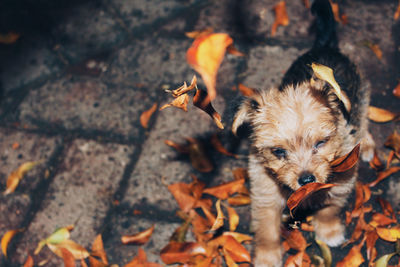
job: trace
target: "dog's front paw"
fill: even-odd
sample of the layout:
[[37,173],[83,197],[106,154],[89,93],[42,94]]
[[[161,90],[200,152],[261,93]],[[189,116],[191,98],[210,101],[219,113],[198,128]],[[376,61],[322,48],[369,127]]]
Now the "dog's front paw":
[[280,245],[274,248],[267,248],[258,246],[255,251],[255,255],[254,266],[257,267],[278,267],[282,266],[282,249]]
[[373,139],[373,138],[369,132],[368,131],[363,139],[362,138],[361,145],[361,157],[363,161],[368,162],[372,160],[374,156],[375,148],[375,143]]
[[314,223],[314,227],[316,234],[316,239],[318,239],[324,242],[329,246],[332,247],[336,247],[344,243],[345,241],[345,229],[339,218],[335,218],[333,221],[329,222],[325,222],[315,221]]

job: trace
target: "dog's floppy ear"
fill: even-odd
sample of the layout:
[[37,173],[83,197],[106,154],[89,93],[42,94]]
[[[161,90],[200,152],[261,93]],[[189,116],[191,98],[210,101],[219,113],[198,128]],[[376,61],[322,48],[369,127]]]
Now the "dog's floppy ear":
[[258,110],[262,103],[262,98],[259,92],[258,91],[254,91],[254,93],[250,96],[244,99],[237,110],[233,120],[232,127],[232,132],[236,135],[237,135],[237,131],[239,127],[243,124],[248,123],[250,123],[254,113]]

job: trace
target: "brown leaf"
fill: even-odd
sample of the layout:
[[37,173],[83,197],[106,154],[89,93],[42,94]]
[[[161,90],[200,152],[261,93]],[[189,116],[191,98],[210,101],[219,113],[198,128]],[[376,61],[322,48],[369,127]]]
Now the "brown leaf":
[[156,103],[154,103],[152,107],[149,109],[143,112],[140,117],[140,122],[143,128],[148,128],[148,124],[150,119],[153,114],[157,109],[158,104]]
[[235,209],[226,205],[225,208],[227,209],[229,220],[229,230],[233,232],[235,231],[239,223],[239,217]]
[[168,107],[176,107],[181,109],[187,112],[187,106],[189,101],[189,97],[188,94],[183,94],[174,99],[171,103],[163,105],[160,109],[161,110],[162,110]]
[[380,197],[377,197],[377,200],[381,207],[383,211],[383,214],[389,217],[396,218],[396,216],[393,209],[391,204],[387,201],[384,199]]
[[238,84],[238,88],[242,95],[248,97],[253,95],[255,90],[244,85],[240,83]]
[[20,34],[12,32],[10,32],[6,34],[0,34],[0,44],[12,44],[16,42],[20,37]]
[[371,263],[374,259],[374,254],[377,252],[374,252],[375,246],[375,244],[378,238],[376,231],[370,231],[366,233],[366,246],[367,258]]
[[331,164],[332,171],[337,173],[344,172],[348,170],[349,170],[355,166],[359,158],[360,144],[358,144],[358,145],[354,147],[352,151],[345,155],[341,157],[334,160]]
[[398,225],[392,228],[377,227],[376,230],[377,233],[379,237],[380,238],[387,241],[392,242],[396,242],[398,238],[399,240],[400,238],[400,225]]
[[386,226],[397,222],[398,221],[394,218],[388,217],[383,214],[379,213],[374,213],[371,220],[369,224],[374,227],[377,227]]
[[336,267],[345,267],[360,266],[364,261],[364,259],[361,253],[361,249],[364,244],[365,238],[357,245],[353,246],[349,252],[343,260],[337,263]]
[[230,255],[235,262],[251,262],[251,258],[250,254],[243,245],[238,242],[235,238],[229,235],[222,235],[213,240],[208,243],[212,247],[223,247]]
[[89,253],[85,248],[71,240],[68,239],[56,244],[54,244],[48,243],[47,245],[51,251],[61,258],[63,257],[61,249],[64,248],[68,250],[73,256],[76,260],[84,259],[85,258],[89,257]]
[[141,248],[139,248],[137,256],[133,258],[131,262],[130,262],[123,266],[126,267],[162,267],[162,265],[156,263],[152,263],[147,261],[147,257],[145,251]]
[[10,230],[6,232],[3,236],[1,240],[1,248],[4,255],[7,259],[7,248],[9,243],[16,234],[22,231],[22,229],[13,229],[15,230]]
[[400,0],[397,7],[397,8],[394,14],[394,20],[397,20],[400,16]]
[[394,131],[394,133],[389,136],[383,145],[391,149],[395,152],[396,156],[400,158],[400,135],[396,132],[398,131]]
[[385,167],[385,166],[381,161],[378,156],[377,152],[375,151],[374,150],[374,155],[373,159],[369,162],[370,167],[377,171],[381,171],[386,168]]
[[287,201],[287,205],[291,214],[293,214],[294,211],[299,204],[314,192],[324,189],[328,189],[336,185],[334,184],[313,183],[309,183],[301,187],[293,193],[290,196]]
[[388,157],[387,158],[386,167],[387,169],[390,168],[392,162],[395,157],[395,151],[391,150],[389,153]]
[[220,65],[224,57],[226,50],[233,42],[232,38],[228,34],[222,33],[209,33],[211,34],[198,36],[194,41],[192,45],[188,50],[186,55],[188,63],[201,75],[206,86],[210,101],[214,100],[216,96],[216,87],[215,89],[217,73]]
[[302,234],[298,229],[292,229],[294,230],[287,231],[283,231],[283,235],[285,239],[284,244],[285,242],[285,247],[297,250],[298,251],[305,251],[307,247],[307,243],[306,240]]
[[336,21],[343,24],[343,25],[347,24],[347,16],[343,14],[341,16],[340,14],[339,5],[336,3],[332,3],[334,2],[330,1],[331,6],[334,17]]
[[8,176],[6,184],[6,190],[4,191],[4,195],[7,195],[15,191],[21,179],[25,176],[27,172],[31,170],[32,168],[41,163],[41,161],[38,161],[34,162],[28,162],[24,163],[18,167],[18,169],[14,171]]
[[193,256],[198,255],[206,255],[206,250],[201,244],[192,242],[185,242],[181,243],[177,242],[171,242],[161,250],[160,256],[162,261],[166,264],[185,263],[189,261]]
[[[393,90],[393,95],[398,98],[400,98],[400,81],[395,88]],[[399,14],[400,12],[400,2],[399,4]]]
[[241,243],[245,242],[252,241],[252,237],[248,235],[236,232],[224,232],[223,235],[226,236],[231,236],[235,239],[236,239],[237,242]]
[[194,97],[193,98],[193,105],[197,107],[209,114],[216,124],[220,129],[224,129],[224,127],[221,121],[221,117],[219,113],[214,109],[211,103],[211,98],[206,91],[198,89],[196,89],[196,93]]
[[179,152],[185,154],[189,153],[189,149],[188,145],[182,145],[174,142],[170,140],[165,140],[164,143],[169,146],[173,148]]
[[227,267],[238,267],[238,266],[231,256],[230,257],[230,253],[224,248],[223,249],[223,253]]
[[383,123],[388,122],[394,120],[398,118],[399,114],[380,108],[378,108],[373,106],[369,106],[368,111],[368,118],[373,121],[376,122]]
[[287,259],[285,265],[285,267],[306,267],[310,266],[311,262],[311,261],[308,255],[305,251],[301,251],[294,255],[290,255]]
[[76,266],[74,257],[70,251],[65,248],[60,248],[61,254],[62,252],[62,257],[64,262],[64,266],[67,267],[74,267]]
[[192,138],[186,138],[189,142],[189,146],[188,148],[190,160],[193,167],[200,172],[204,172],[205,173],[209,172],[213,170],[213,165],[208,157],[204,148],[204,146],[199,140]]
[[232,196],[234,197],[229,197],[227,200],[229,204],[229,205],[234,206],[240,206],[247,205],[251,203],[251,199],[249,195],[237,194],[239,195]]
[[99,257],[102,261],[104,264],[108,265],[108,262],[106,252],[105,252],[101,234],[97,235],[92,245],[92,250],[91,255],[94,256]]
[[23,266],[24,267],[34,267],[34,263],[33,259],[31,255],[28,255],[28,256]]
[[225,217],[222,211],[221,206],[221,201],[219,198],[216,203],[217,215],[217,216],[210,230],[208,231],[213,232],[214,232],[220,228],[224,225],[224,221]]
[[289,18],[286,11],[286,6],[285,1],[281,1],[275,5],[274,8],[275,16],[275,20],[271,28],[271,36],[275,36],[276,32],[278,26],[287,26],[289,23]]
[[222,154],[236,158],[236,159],[240,157],[239,156],[228,151],[224,148],[222,144],[218,138],[217,134],[213,134],[210,140],[210,142],[216,151],[217,151]]
[[224,183],[214,187],[208,188],[207,188],[202,192],[204,193],[215,196],[216,197],[223,200],[227,199],[228,197],[242,189],[244,185],[244,179],[240,179],[242,180],[235,180],[230,182]]
[[373,187],[381,181],[388,177],[394,173],[400,171],[400,166],[393,166],[395,167],[390,167],[390,168],[385,170],[378,173],[378,176],[376,180],[370,183],[369,184],[370,187]]
[[228,46],[227,49],[227,53],[231,54],[232,55],[243,57],[245,56],[245,54],[236,49],[236,47],[232,44]]
[[90,267],[107,267],[107,265],[93,257],[91,257],[90,255],[89,260]]
[[150,238],[153,233],[155,227],[154,225],[149,228],[139,233],[132,235],[125,235],[121,237],[121,240],[123,244],[132,244],[139,245],[144,244],[148,242]]
[[303,2],[306,8],[309,9],[310,8],[310,4],[309,0],[303,0]]

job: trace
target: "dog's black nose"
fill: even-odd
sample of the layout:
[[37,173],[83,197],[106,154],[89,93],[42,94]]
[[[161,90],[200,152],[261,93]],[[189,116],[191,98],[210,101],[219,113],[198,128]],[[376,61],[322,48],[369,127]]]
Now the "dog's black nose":
[[315,182],[316,180],[315,176],[313,174],[306,172],[308,173],[302,173],[299,178],[298,181],[299,185],[302,186],[309,183]]

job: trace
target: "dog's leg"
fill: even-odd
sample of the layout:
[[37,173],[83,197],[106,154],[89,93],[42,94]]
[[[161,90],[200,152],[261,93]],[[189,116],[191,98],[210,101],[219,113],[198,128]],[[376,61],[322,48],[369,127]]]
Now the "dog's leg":
[[324,242],[329,246],[333,247],[341,245],[345,240],[345,229],[338,215],[341,208],[337,206],[328,206],[318,211],[314,217],[313,222],[314,227],[316,234],[316,238]]
[[375,143],[371,134],[367,131],[364,137],[361,142],[361,156],[362,160],[368,162],[373,159],[375,147]]
[[282,251],[280,239],[280,233],[281,219],[284,200],[279,191],[279,189],[275,182],[266,174],[262,166],[256,162],[255,158],[250,156],[249,171],[251,182],[252,204],[251,203],[252,221],[252,227],[255,233],[255,247],[254,251],[255,255],[254,264],[255,267],[261,267],[282,266]]

